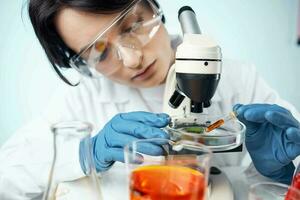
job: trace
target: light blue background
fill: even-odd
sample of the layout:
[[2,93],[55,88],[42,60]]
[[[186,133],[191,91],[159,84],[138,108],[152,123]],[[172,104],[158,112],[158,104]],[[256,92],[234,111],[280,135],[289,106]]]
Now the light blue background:
[[[186,0],[160,0],[167,18],[167,26],[171,33],[180,33],[179,23],[177,21],[177,10],[183,5],[191,5],[196,12],[202,32],[210,35],[216,39],[222,48],[224,57],[242,60],[256,65],[261,75],[279,92],[281,96],[288,100],[300,110],[300,93],[298,89],[300,69],[300,46],[296,46],[297,15],[300,2],[295,0]],[[0,116],[0,145],[19,127],[38,115],[46,104],[53,90],[62,84],[52,70],[33,32],[27,16],[26,7],[23,13],[23,22],[21,16],[21,8],[24,0],[15,0],[11,1],[2,1],[0,8],[0,31],[1,35],[0,58],[0,89],[1,93]]]

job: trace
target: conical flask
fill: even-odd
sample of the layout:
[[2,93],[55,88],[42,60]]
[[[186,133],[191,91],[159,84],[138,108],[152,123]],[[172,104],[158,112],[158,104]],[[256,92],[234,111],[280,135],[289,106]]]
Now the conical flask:
[[[51,130],[53,134],[53,159],[49,175],[47,187],[43,196],[43,200],[77,199],[83,199],[81,198],[92,200],[103,200],[100,185],[100,181],[97,176],[91,149],[91,145],[90,134],[92,130],[92,127],[89,123],[77,121],[73,121],[69,122],[63,122],[52,125]],[[69,156],[75,153],[79,153],[78,150],[80,144],[80,152],[85,154],[84,159],[82,163],[82,167],[86,176],[77,180],[65,180],[67,172],[66,169],[70,169],[70,166],[66,168],[64,167],[69,164],[65,162],[70,160]]]

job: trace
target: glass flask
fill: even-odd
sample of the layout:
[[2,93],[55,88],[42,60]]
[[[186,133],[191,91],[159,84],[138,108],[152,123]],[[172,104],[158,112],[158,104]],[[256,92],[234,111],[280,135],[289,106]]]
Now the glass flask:
[[299,200],[300,198],[300,192],[298,189],[284,184],[271,182],[261,182],[263,183],[258,183],[250,186],[249,195],[249,200]]
[[61,165],[64,161],[68,159],[67,156],[70,156],[70,152],[74,154],[74,151],[79,154],[79,144],[81,148],[81,153],[85,154],[82,168],[84,168],[84,172],[86,176],[78,180],[74,180],[75,182],[79,182],[82,193],[83,196],[90,200],[103,200],[100,185],[100,181],[97,176],[91,149],[90,138],[92,127],[89,123],[77,121],[72,121],[68,122],[63,122],[55,124],[51,126],[51,130],[53,134],[53,159],[48,179],[48,184],[43,196],[43,200],[74,199],[75,194],[73,194],[71,190],[61,186],[65,184],[69,184],[73,181],[68,181],[62,180],[61,175],[68,172],[63,170]]
[[128,144],[124,149],[125,159],[125,163],[128,171],[129,179],[129,186],[130,200],[162,200],[202,200],[206,199],[208,178],[210,166],[210,161],[212,154],[210,150],[203,145],[195,142],[182,140],[178,142],[174,142],[166,139],[141,139]]

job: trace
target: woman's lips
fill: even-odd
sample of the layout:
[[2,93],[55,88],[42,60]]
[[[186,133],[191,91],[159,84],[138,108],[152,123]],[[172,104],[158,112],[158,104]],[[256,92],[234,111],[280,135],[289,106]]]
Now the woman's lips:
[[139,80],[139,81],[148,79],[155,71],[155,67],[154,66],[156,62],[155,60],[154,62],[147,67],[142,71],[133,77],[132,80]]

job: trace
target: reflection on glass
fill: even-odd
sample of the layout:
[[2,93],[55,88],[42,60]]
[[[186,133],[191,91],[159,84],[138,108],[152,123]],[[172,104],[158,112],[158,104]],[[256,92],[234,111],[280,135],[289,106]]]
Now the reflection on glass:
[[284,184],[269,182],[261,182],[263,183],[258,183],[253,185],[250,187],[249,196],[249,200],[299,200],[300,198],[300,191],[297,189]]

